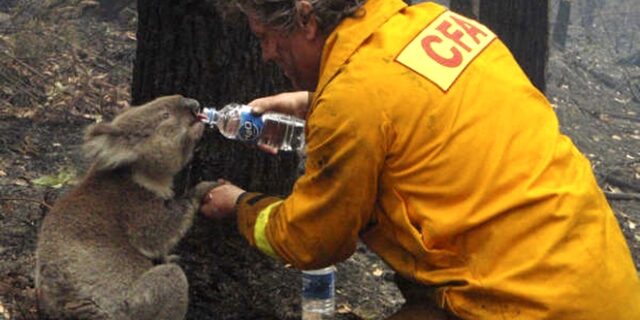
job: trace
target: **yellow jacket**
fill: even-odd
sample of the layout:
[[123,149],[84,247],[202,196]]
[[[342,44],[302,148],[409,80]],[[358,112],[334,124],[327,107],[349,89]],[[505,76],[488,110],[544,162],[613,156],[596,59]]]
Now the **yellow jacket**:
[[432,3],[409,7],[399,0],[368,0],[364,17],[345,20],[330,36],[324,48],[319,82],[306,126],[307,152],[306,173],[296,182],[292,194],[283,200],[258,194],[247,194],[238,204],[238,226],[250,243],[271,255],[300,268],[318,268],[346,259],[354,252],[359,237],[401,275],[439,288],[439,303],[463,319],[640,319],[640,284],[629,251],[615,217],[594,178],[589,163],[566,136],[561,135],[555,114],[544,96],[534,88],[506,48],[488,29]]

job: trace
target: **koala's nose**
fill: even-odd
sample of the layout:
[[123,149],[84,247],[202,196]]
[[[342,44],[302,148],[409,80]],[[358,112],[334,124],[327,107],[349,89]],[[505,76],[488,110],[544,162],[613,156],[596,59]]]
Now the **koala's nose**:
[[184,106],[188,108],[192,113],[197,114],[200,110],[200,105],[198,101],[194,99],[188,98],[183,97],[181,103]]

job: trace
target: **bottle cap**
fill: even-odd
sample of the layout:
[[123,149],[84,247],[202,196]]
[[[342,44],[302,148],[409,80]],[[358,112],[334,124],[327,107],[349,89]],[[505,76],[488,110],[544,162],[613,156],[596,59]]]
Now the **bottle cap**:
[[198,120],[210,125],[215,123],[216,118],[218,114],[217,110],[214,108],[203,108],[203,111],[197,115]]

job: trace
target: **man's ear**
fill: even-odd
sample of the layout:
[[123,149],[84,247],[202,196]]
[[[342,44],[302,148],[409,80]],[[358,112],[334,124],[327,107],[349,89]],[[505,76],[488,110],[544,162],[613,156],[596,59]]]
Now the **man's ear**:
[[308,0],[301,0],[296,2],[297,10],[299,14],[299,26],[302,31],[306,40],[314,40],[318,35],[318,25],[316,17],[313,13],[313,8],[311,4]]

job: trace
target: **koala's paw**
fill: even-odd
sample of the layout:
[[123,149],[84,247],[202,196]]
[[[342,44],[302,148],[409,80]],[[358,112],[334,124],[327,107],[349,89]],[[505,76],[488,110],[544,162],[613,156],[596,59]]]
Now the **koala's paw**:
[[211,190],[216,187],[220,185],[220,183],[212,181],[204,181],[199,183],[198,183],[193,190],[192,196],[194,201],[198,203],[200,203],[205,195]]

